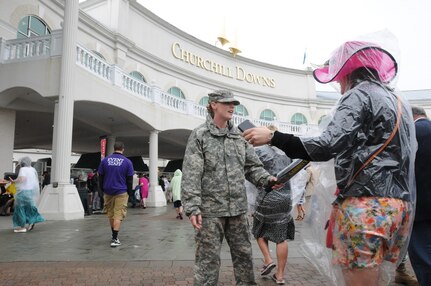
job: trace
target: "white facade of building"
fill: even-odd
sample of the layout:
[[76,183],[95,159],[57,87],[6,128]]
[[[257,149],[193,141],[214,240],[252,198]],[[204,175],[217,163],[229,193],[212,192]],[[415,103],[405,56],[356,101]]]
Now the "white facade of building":
[[[0,174],[12,170],[13,149],[34,148],[53,150],[52,185],[42,192],[41,210],[48,219],[68,219],[81,218],[83,213],[76,202],[76,189],[68,182],[71,152],[83,153],[100,151],[99,138],[105,135],[108,139],[108,154],[116,140],[122,140],[126,146],[125,154],[149,158],[150,172],[150,199],[153,207],[166,204],[157,185],[157,163],[159,159],[182,159],[189,133],[206,119],[205,98],[209,92],[218,89],[231,89],[241,102],[234,120],[238,124],[246,118],[250,119],[257,125],[275,124],[282,131],[300,134],[316,128],[319,119],[328,114],[336,99],[317,95],[311,70],[296,70],[272,65],[233,55],[227,51],[198,40],[164,21],[133,0],[88,0],[80,4],[75,0],[20,0],[14,1],[0,0],[0,125],[1,160]],[[70,200],[61,197],[70,192]]]

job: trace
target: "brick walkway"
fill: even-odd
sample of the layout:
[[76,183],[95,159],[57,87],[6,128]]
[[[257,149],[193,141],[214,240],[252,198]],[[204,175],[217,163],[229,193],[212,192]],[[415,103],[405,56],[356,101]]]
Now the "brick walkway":
[[[194,244],[193,239],[193,230],[188,220],[176,220],[172,206],[142,210],[143,209],[130,209],[119,236],[123,244],[118,248],[109,248],[110,231],[106,217],[102,215],[91,215],[81,220],[67,221],[48,221],[37,225],[31,233],[13,233],[11,229],[11,217],[0,217],[0,243],[3,247],[0,253],[0,286],[27,286],[31,285],[46,286],[109,286],[114,285],[139,286],[193,285]],[[286,274],[286,285],[331,285],[303,256],[299,251],[299,241],[291,241],[289,245],[289,256]],[[219,285],[235,285],[232,265],[228,248],[224,245],[221,252],[222,265],[220,273]],[[276,284],[270,279],[260,277],[258,268],[262,265],[261,254],[255,242],[253,246],[256,278],[257,283],[263,286]],[[271,244],[271,252],[275,254],[275,247]],[[299,222],[298,228],[300,236],[301,226]]]
[[[140,285],[151,286],[178,285],[193,285],[192,261],[147,261],[141,262],[137,261],[125,262],[99,262],[82,261],[78,262],[20,262],[0,263],[0,276],[2,281],[1,286],[26,286],[30,285],[49,286],[80,286],[113,285],[136,286]],[[325,278],[319,275],[313,268],[306,265],[296,264],[292,264],[287,267],[287,271],[289,279],[287,285],[330,285]],[[230,265],[222,265],[220,275],[220,281],[219,285],[235,285],[234,281],[233,270]],[[271,279],[257,278],[258,285],[276,285]]]

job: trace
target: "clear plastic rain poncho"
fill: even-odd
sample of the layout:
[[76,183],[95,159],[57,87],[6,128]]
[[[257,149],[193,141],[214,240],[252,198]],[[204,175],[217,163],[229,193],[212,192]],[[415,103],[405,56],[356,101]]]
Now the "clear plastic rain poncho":
[[25,195],[35,203],[39,200],[40,191],[38,175],[35,169],[31,165],[31,159],[28,157],[24,157],[19,160],[19,165],[20,167],[18,175],[18,180],[16,184],[17,190],[17,195],[25,191],[27,191]]
[[19,165],[20,167],[18,175],[16,184],[17,190],[15,197],[14,213],[13,218],[13,223],[14,227],[23,227],[27,224],[32,224],[44,221],[44,218],[38,213],[36,205],[39,199],[40,192],[38,176],[36,171],[31,165],[31,159],[28,157],[24,157],[19,160]]
[[[414,176],[414,161],[416,150],[415,130],[410,107],[406,100],[390,86],[397,74],[397,63],[394,57],[382,46],[373,42],[359,41],[351,41],[343,44],[333,53],[326,65],[313,71],[315,79],[322,83],[339,82],[342,95],[335,107],[327,126],[323,128],[320,135],[300,138],[308,154],[315,163],[320,175],[312,200],[311,214],[304,222],[305,238],[301,246],[303,252],[323,275],[327,275],[335,285],[345,285],[345,273],[361,268],[376,271],[382,284],[387,284],[395,269],[406,253],[413,221],[416,196]],[[362,217],[363,212],[348,217],[343,213],[334,216],[333,227],[338,242],[346,242],[354,252],[364,253],[370,249],[362,249],[362,240],[356,244],[348,239],[359,231],[363,234],[382,238],[385,243],[394,239],[398,242],[392,250],[385,249],[382,257],[373,264],[348,255],[348,251],[342,254],[347,256],[345,263],[335,262],[334,258],[343,248],[331,243],[325,247],[327,233],[324,227],[333,209],[332,205],[345,207],[356,198],[369,198],[371,197],[400,199],[403,206],[403,220],[393,225],[389,232],[379,229],[377,220],[391,220],[395,214],[387,213],[380,217]],[[352,226],[355,219],[357,224],[353,228],[345,229],[348,225]],[[358,205],[350,205],[353,209]]]

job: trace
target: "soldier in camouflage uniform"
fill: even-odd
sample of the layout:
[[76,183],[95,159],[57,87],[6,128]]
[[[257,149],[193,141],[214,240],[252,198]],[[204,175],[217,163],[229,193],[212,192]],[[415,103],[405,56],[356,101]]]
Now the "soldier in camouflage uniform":
[[252,249],[247,214],[247,198],[244,184],[246,179],[258,186],[266,186],[268,182],[274,179],[263,167],[252,146],[244,140],[239,129],[230,122],[234,112],[234,106],[239,104],[230,91],[220,90],[209,94],[208,115],[205,123],[194,129],[189,138],[183,162],[182,197],[185,212],[195,229],[196,251],[194,273],[194,285],[217,285],[218,281],[220,262],[220,251],[224,236],[229,245],[233,262],[236,285],[256,285],[253,268],[252,255]]

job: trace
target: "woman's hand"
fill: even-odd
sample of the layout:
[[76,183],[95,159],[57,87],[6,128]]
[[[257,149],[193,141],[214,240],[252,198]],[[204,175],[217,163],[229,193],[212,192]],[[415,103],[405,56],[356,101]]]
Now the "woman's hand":
[[254,127],[256,128],[251,128],[245,131],[244,131],[243,135],[246,141],[247,141],[254,146],[259,146],[264,145],[270,143],[271,140],[273,135],[273,131],[272,131],[266,127]]

